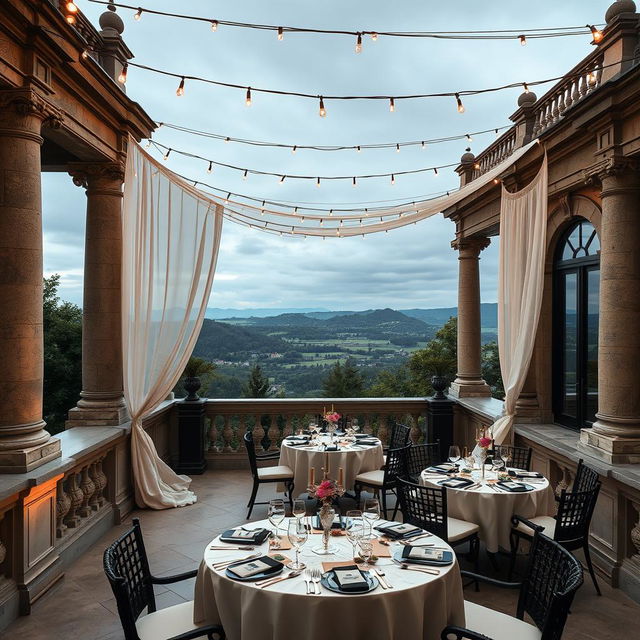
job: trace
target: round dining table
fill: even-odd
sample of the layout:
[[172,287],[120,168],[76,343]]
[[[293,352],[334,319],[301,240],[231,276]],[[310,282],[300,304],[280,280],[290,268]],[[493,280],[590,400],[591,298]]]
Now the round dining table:
[[307,492],[310,478],[310,469],[314,468],[314,477],[317,482],[322,480],[324,467],[328,465],[327,474],[335,480],[339,480],[340,469],[343,470],[343,486],[348,490],[353,489],[356,476],[365,472],[378,470],[384,465],[383,448],[381,442],[376,438],[372,437],[376,444],[360,444],[356,441],[348,443],[342,441],[337,437],[333,439],[339,446],[338,451],[326,451],[324,447],[330,443],[330,436],[322,434],[314,444],[304,445],[294,444],[286,439],[281,444],[279,460],[278,464],[287,466],[294,471],[294,493],[295,497]]
[[[451,565],[438,567],[437,575],[403,569],[389,557],[380,557],[374,567],[382,569],[391,588],[385,589],[380,583],[371,592],[356,594],[335,593],[320,585],[320,595],[308,594],[303,574],[263,588],[252,582],[239,582],[227,576],[224,569],[216,570],[212,565],[226,560],[241,559],[259,551],[269,554],[268,541],[258,546],[256,551],[210,548],[223,545],[217,537],[207,546],[197,576],[194,598],[194,624],[222,624],[228,640],[369,640],[377,639],[439,640],[442,629],[448,625],[464,626],[465,620],[461,574],[456,559]],[[300,552],[300,559],[310,568],[328,569],[322,563],[353,561],[353,548],[344,536],[332,537],[332,546],[336,547],[336,554],[319,556],[312,549],[321,541],[321,533],[312,533]],[[242,524],[244,528],[271,527],[268,520]],[[440,548],[451,550],[444,541],[433,536],[426,539]],[[281,555],[294,559],[294,550],[281,550]],[[389,554],[403,547],[398,543],[390,543]],[[288,518],[279,528],[286,531]],[[290,570],[285,568],[283,576]]]
[[[555,513],[555,499],[553,491],[547,479],[543,478],[536,480],[524,479],[520,481],[528,484],[534,489],[524,492],[510,492],[501,489],[495,484],[498,474],[486,470],[484,481],[480,476],[480,470],[474,470],[471,479],[481,484],[476,488],[447,488],[447,502],[448,516],[476,524],[480,527],[479,536],[489,553],[496,553],[501,549],[510,550],[510,534],[512,526],[511,517],[516,514],[528,518],[544,515],[549,515]],[[438,487],[444,477],[431,474],[424,470],[419,481],[426,486]]]

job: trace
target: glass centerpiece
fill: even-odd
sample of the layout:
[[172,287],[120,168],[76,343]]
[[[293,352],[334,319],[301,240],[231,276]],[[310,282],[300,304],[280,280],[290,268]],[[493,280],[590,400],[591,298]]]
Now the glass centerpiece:
[[318,484],[313,483],[315,469],[310,469],[310,480],[308,488],[309,497],[314,497],[322,503],[318,513],[318,517],[322,531],[322,544],[312,549],[315,553],[322,555],[329,555],[334,554],[338,548],[329,544],[334,519],[337,511],[334,505],[336,504],[338,499],[344,494],[343,477],[344,473],[342,468],[339,469],[339,474],[338,481],[331,479],[328,474],[328,454],[325,453],[325,466],[323,469],[323,480]]

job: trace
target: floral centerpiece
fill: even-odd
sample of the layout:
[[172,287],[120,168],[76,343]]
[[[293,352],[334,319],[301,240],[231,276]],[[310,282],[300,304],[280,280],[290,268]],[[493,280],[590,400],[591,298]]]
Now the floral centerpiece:
[[323,415],[323,419],[327,422],[335,426],[338,423],[342,416],[338,413],[334,411],[329,411]]
[[314,497],[324,504],[331,504],[334,498],[338,497],[344,493],[343,489],[339,488],[336,481],[329,479],[325,479],[315,489]]
[[488,454],[488,450],[492,447],[492,438],[488,437],[487,436],[485,431],[481,436],[476,439],[476,448],[474,449],[480,468],[482,472],[482,477],[484,480],[485,468],[485,462]]
[[336,511],[333,506],[334,502],[345,493],[344,486],[344,470],[340,467],[338,481],[329,478],[326,470],[329,466],[326,465],[323,480],[317,485],[313,483],[314,471],[312,467],[308,489],[309,496],[315,498],[322,503],[318,514],[318,518],[323,531],[323,540],[322,547],[313,549],[318,553],[323,554],[333,553],[335,549],[329,547],[329,538],[333,530],[332,527]]

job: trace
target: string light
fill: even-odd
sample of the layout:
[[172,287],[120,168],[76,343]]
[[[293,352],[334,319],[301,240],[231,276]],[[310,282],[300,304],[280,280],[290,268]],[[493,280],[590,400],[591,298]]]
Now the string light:
[[530,90],[527,83],[525,82],[523,82],[523,84],[524,92],[528,94],[530,91]]
[[138,8],[135,14],[134,15],[134,20],[138,21],[140,20],[142,16],[143,10],[142,8]]
[[457,108],[458,112],[462,114],[463,113],[465,112],[465,108],[460,97],[459,93],[455,93],[454,95],[457,103]]
[[426,148],[426,144],[424,140],[423,142],[422,140],[421,145],[422,150],[425,150]]
[[283,184],[285,180],[286,175],[284,175],[280,178],[279,183],[279,184]]
[[77,20],[74,14],[67,14],[65,17],[66,21],[71,25],[75,25]]
[[245,169],[243,175],[243,180],[246,180],[248,176],[248,170]]
[[394,112],[395,110],[395,103],[394,98],[390,98],[389,101],[389,108],[390,112]]
[[466,134],[466,137],[467,141],[472,142],[473,140],[472,136],[470,134]]
[[74,1],[70,1],[66,3],[66,10],[70,13],[78,13],[78,8]]
[[86,49],[84,49],[81,54],[81,56],[83,59],[87,59],[89,56],[89,51]]
[[183,76],[176,91],[176,96],[179,97],[183,96],[185,91],[185,79]]
[[207,169],[207,173],[211,174],[213,170],[213,164],[210,160],[209,162],[209,165]]
[[282,41],[284,37],[283,28],[284,27],[278,27],[277,32],[277,37],[278,41]]
[[523,34],[522,34],[518,36],[520,41],[520,43],[523,47],[524,46],[527,44],[526,36]]
[[376,32],[372,32],[371,35],[371,39],[374,43],[375,42],[378,40],[378,34]]
[[228,192],[227,195],[224,200],[224,203],[227,204],[229,203],[229,200],[231,196],[231,192]]
[[355,48],[355,53],[361,53],[362,49],[362,34],[358,32]]
[[398,142],[396,145],[396,152],[399,153],[400,151],[400,146]]
[[231,139],[229,139],[231,138],[227,136],[225,139],[225,143],[229,143]]
[[295,154],[297,150],[297,146],[295,145],[294,145],[291,150],[293,154]]
[[357,186],[357,183],[355,175],[352,179],[352,186],[355,187]]
[[593,39],[594,43],[600,43],[602,40],[604,36],[603,32],[600,30],[594,25],[586,25],[586,27],[590,29]]
[[395,175],[393,174],[391,174],[391,181],[390,181],[392,186],[395,185]]
[[128,65],[129,64],[125,62],[120,73],[118,77],[118,82],[122,84],[125,84],[127,79]]
[[595,72],[593,70],[588,73],[587,77],[587,81],[590,86],[592,86],[597,83],[596,82],[597,80]]
[[247,107],[251,106],[252,103],[251,88],[249,87],[248,86],[246,94],[246,98],[245,103]]
[[218,21],[216,20],[212,20],[211,23],[211,30],[212,32],[216,32],[218,28]]
[[321,181],[320,182],[320,177],[317,177],[316,184],[317,187],[320,187]]
[[438,175],[438,170],[435,166],[433,170],[435,175],[438,176],[439,174]]
[[361,147],[359,144],[356,148],[356,150],[359,154],[361,151]]
[[164,156],[163,155],[163,160],[166,161],[167,161],[171,153],[172,149],[170,147],[166,152]]
[[319,99],[319,116],[322,117],[326,117],[327,113],[325,108],[324,101],[322,96],[320,96]]

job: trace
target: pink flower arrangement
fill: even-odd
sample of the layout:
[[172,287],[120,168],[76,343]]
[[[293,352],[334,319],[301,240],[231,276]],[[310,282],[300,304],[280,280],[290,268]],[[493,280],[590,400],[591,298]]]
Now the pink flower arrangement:
[[478,446],[484,449],[488,449],[491,445],[492,441],[489,437],[484,436],[480,438],[479,438],[477,442]]
[[330,412],[328,412],[324,414],[324,420],[331,423],[336,423],[340,420],[341,416],[340,414],[334,411]]
[[327,479],[321,482],[316,489],[315,493],[315,497],[320,500],[325,500],[330,499],[336,495],[337,491],[337,487],[336,483],[332,480]]

